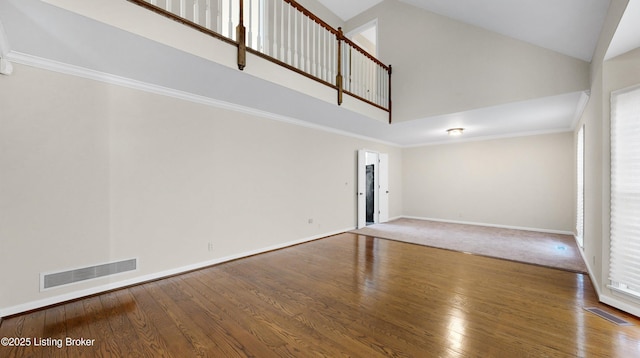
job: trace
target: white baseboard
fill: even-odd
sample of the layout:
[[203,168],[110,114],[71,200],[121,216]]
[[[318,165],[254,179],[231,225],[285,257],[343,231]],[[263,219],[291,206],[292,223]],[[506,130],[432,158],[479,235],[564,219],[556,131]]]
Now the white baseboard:
[[449,223],[470,225],[490,227],[510,229],[529,231],[568,235],[573,235],[573,232],[567,231],[547,229],[536,228],[516,226],[504,225],[485,223],[464,221],[443,219],[422,217],[412,216],[401,216],[397,218],[413,219],[420,220],[442,222]]
[[353,228],[346,228],[301,239],[287,242],[241,253],[227,256],[172,269],[162,271],[91,288],[72,292],[60,295],[0,309],[0,322],[5,317],[73,300],[125,287],[139,284],[195,270],[238,259],[284,248],[338,234],[351,230]]
[[600,302],[604,303],[613,307],[621,310],[636,316],[636,317],[640,317],[640,309],[638,305],[631,304],[624,301],[620,300],[615,297],[608,295],[602,294],[599,298]]

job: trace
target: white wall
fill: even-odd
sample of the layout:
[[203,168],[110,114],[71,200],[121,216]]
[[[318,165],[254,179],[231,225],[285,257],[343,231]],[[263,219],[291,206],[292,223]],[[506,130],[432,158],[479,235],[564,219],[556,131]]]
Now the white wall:
[[519,101],[585,90],[589,88],[589,64],[583,61],[426,11],[396,0],[387,0],[347,22],[347,32],[374,19],[378,20],[378,52],[381,62],[393,65],[393,89],[394,121],[398,122],[431,116],[458,112]]
[[607,288],[609,259],[610,185],[610,140],[610,97],[611,91],[640,83],[640,55],[637,50],[622,55],[605,62],[604,57],[629,0],[612,0],[607,14],[590,69],[591,77],[591,94],[583,115],[580,119],[577,128],[584,125],[585,129],[585,182],[584,253],[590,274],[601,301],[640,316],[640,302],[631,300],[616,294]]
[[404,215],[409,216],[451,221],[467,222],[555,231],[572,231],[573,221],[573,144],[572,133],[563,133],[417,147],[405,149],[403,153],[403,165]]
[[344,27],[344,21],[325,6],[317,0],[297,0],[297,2],[311,12],[331,26],[336,29],[340,27]]
[[607,136],[603,143],[603,165],[604,178],[603,187],[602,204],[606,209],[603,214],[603,232],[602,265],[605,269],[602,278],[604,285],[602,288],[603,297],[603,301],[614,305],[621,306],[616,302],[620,302],[624,305],[628,305],[632,307],[632,313],[640,316],[640,300],[631,299],[627,296],[619,294],[607,288],[608,280],[608,273],[610,250],[610,216],[608,208],[610,208],[610,136],[610,100],[611,92],[633,86],[640,86],[640,48],[639,48],[604,62],[603,71],[603,112],[606,114],[602,117],[606,127],[602,134]]
[[[390,185],[394,192],[401,193],[401,148],[264,118],[16,64],[13,76],[0,76],[0,142],[2,146],[0,153],[0,283],[0,316],[51,303],[112,284],[116,285],[218,260],[352,228],[356,225],[355,185],[357,149],[366,148],[390,154]],[[139,271],[39,292],[39,274],[103,263],[133,257],[139,257]],[[402,198],[398,195],[390,197],[390,216],[401,216]],[[209,241],[215,249],[208,251]]]

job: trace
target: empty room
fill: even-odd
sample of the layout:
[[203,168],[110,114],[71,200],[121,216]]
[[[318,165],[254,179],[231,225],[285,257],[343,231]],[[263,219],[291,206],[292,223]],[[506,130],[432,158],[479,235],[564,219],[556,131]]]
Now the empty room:
[[100,356],[235,357],[379,356],[422,357],[640,357],[640,172],[640,0],[360,0],[0,0],[0,357]]

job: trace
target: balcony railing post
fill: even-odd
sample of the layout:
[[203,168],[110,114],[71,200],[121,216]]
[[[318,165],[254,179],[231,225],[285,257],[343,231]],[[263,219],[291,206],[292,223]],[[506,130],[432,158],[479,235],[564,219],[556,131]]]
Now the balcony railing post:
[[388,102],[389,120],[389,124],[393,123],[392,122],[392,105],[391,86],[392,67],[393,66],[389,65],[388,76],[389,77],[388,82]]
[[243,8],[244,2],[243,0],[239,0],[239,20],[238,24],[236,28],[236,36],[238,45],[238,49],[237,62],[239,70],[243,70],[246,65],[246,29],[244,25],[244,13]]
[[337,67],[336,84],[338,93],[338,105],[341,105],[343,100],[343,92],[342,61],[342,39],[343,35],[342,28],[338,27],[338,32],[336,36],[337,40]]

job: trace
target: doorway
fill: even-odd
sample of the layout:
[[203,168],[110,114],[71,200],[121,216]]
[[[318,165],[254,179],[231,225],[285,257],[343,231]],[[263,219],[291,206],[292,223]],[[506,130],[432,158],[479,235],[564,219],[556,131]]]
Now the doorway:
[[350,39],[359,46],[373,56],[378,57],[378,48],[377,41],[378,43],[377,19],[375,19],[353,30],[346,34],[349,39]]
[[366,167],[366,225],[370,225],[375,223],[374,213],[375,213],[375,164],[367,164]]
[[388,154],[362,149],[358,151],[357,184],[357,227],[361,228],[372,224],[384,222],[388,221]]

